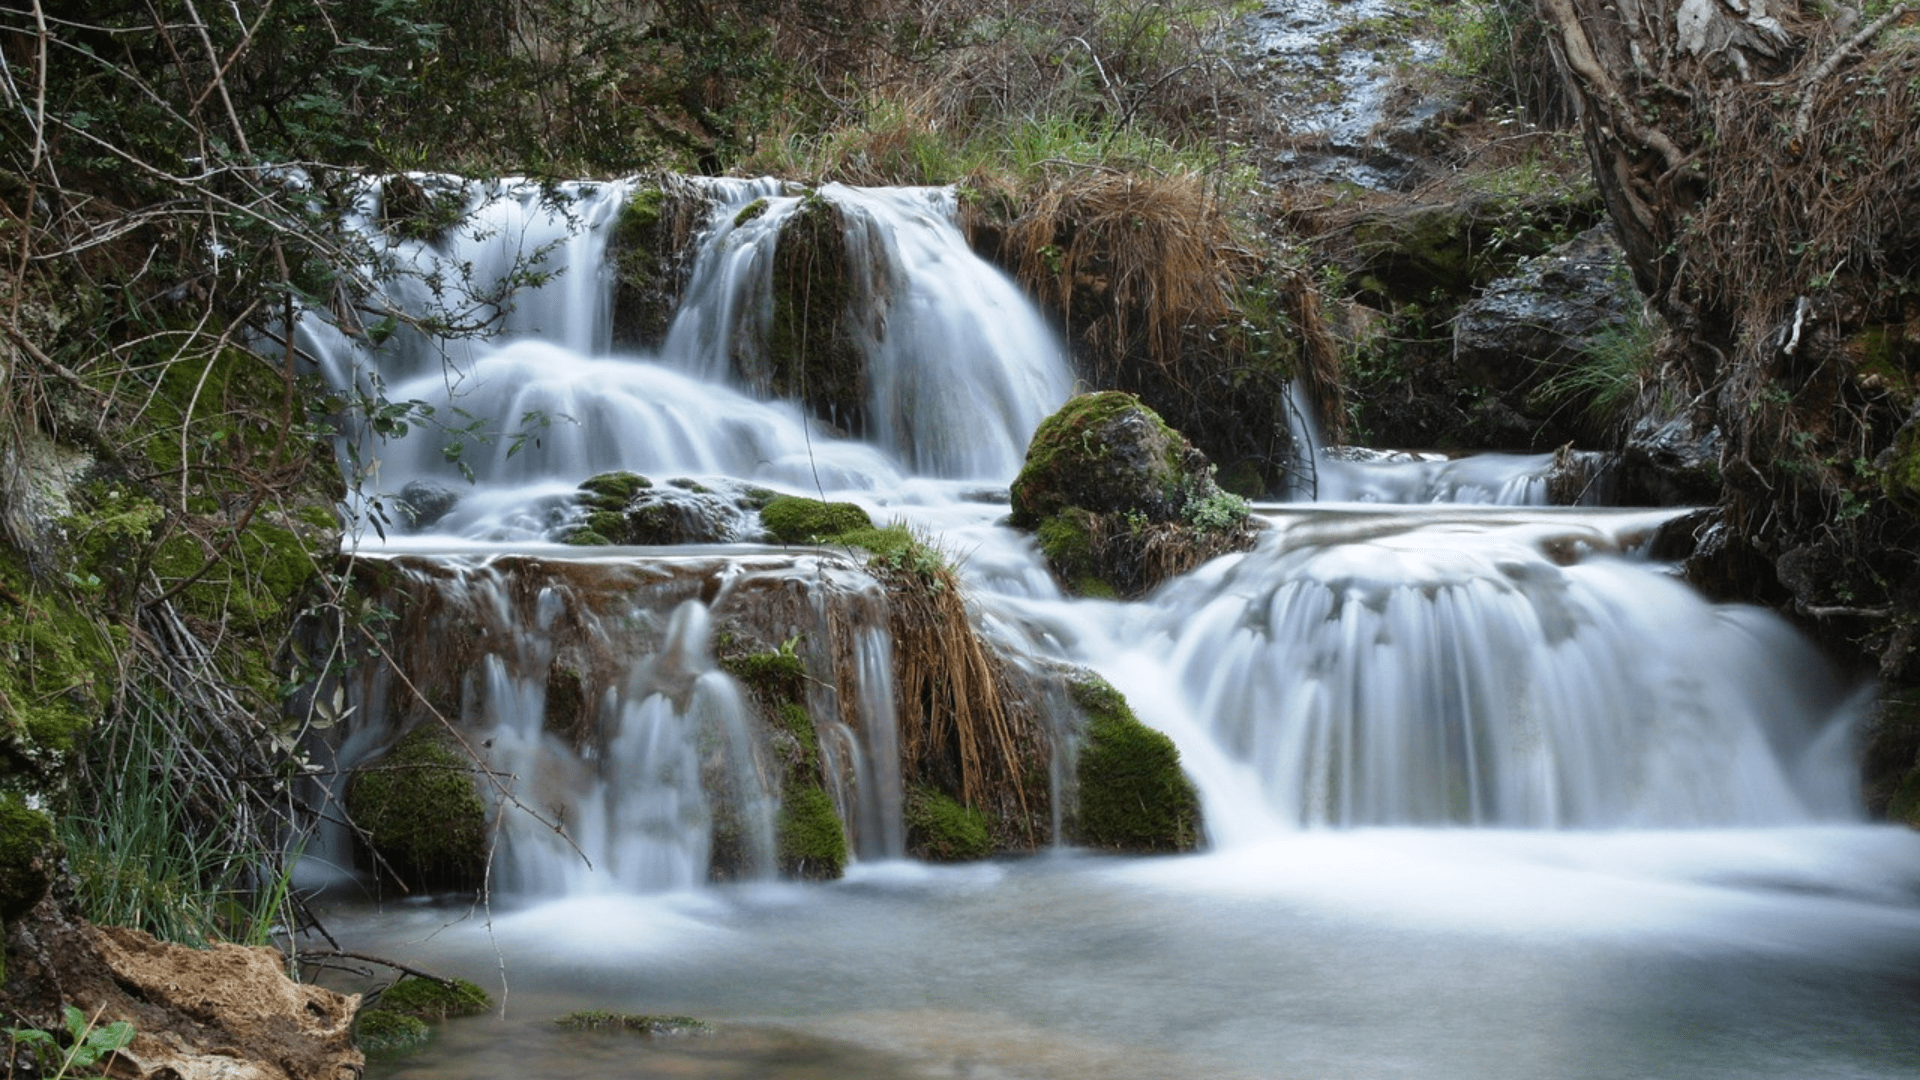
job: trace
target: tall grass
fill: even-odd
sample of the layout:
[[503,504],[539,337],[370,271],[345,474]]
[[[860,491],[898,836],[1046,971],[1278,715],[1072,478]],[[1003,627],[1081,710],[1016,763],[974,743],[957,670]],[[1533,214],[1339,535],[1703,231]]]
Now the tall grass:
[[165,701],[136,690],[128,696],[130,709],[96,745],[86,767],[76,809],[59,821],[61,838],[79,882],[77,898],[81,914],[92,923],[140,928],[161,939],[197,947],[224,940],[253,945],[268,944],[277,926],[291,925],[290,853],[263,850],[233,851],[231,820],[208,821],[194,811],[183,787],[193,772],[178,742],[165,736],[150,711],[168,707]]

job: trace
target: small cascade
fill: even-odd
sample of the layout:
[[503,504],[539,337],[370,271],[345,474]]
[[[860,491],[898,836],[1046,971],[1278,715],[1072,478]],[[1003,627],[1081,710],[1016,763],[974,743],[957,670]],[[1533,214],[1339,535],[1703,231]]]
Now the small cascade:
[[1779,620],[1755,609],[1711,606],[1685,586],[1628,557],[1666,514],[1641,512],[1571,518],[1387,512],[1311,512],[1279,516],[1269,542],[1232,565],[1169,589],[1156,614],[1182,707],[1226,758],[1244,765],[1279,823],[1295,825],[1445,824],[1537,828],[1748,826],[1819,820],[1847,814],[1855,796],[1844,764],[1845,738],[1830,737],[1853,717],[1847,693]]
[[[857,853],[868,858],[898,857],[904,849],[899,823],[902,799],[883,605],[875,581],[838,555],[767,553],[754,556],[716,555],[601,560],[410,554],[369,564],[360,586],[397,617],[385,646],[411,685],[402,688],[383,665],[369,665],[351,682],[356,705],[336,762],[344,771],[372,761],[399,731],[420,724],[456,723],[497,785],[481,784],[495,802],[518,805],[497,815],[500,841],[495,885],[518,895],[692,888],[710,878],[765,879],[776,871],[783,762],[749,693],[715,656],[715,643],[807,638],[846,646],[820,649],[821,656],[848,656],[847,671],[824,668],[811,675],[808,709],[833,733],[836,750],[822,762]],[[840,686],[859,689],[842,708]]]

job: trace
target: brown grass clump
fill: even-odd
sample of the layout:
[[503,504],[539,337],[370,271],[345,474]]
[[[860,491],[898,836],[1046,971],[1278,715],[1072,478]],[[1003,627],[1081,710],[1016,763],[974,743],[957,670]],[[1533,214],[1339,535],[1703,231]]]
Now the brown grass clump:
[[995,831],[1015,835],[994,837],[1002,845],[1013,839],[1030,846],[1038,841],[1046,805],[1044,764],[1045,750],[1036,717],[1023,703],[1010,697],[1004,667],[973,630],[956,575],[945,566],[889,566],[881,562],[872,568],[887,587],[896,699],[902,734],[902,755],[908,784],[923,783],[956,793],[963,804],[985,811]]

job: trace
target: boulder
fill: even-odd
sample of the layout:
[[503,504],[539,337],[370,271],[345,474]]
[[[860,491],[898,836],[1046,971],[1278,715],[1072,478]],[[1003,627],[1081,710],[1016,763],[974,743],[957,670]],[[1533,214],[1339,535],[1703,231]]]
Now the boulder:
[[581,484],[578,505],[581,512],[566,534],[566,542],[583,546],[603,545],[652,546],[743,542],[760,538],[761,532],[755,513],[774,497],[772,492],[754,486],[719,479],[701,482],[679,477],[659,486],[637,474],[618,472],[598,475]]
[[1626,269],[1624,254],[1608,228],[1592,228],[1546,254],[1522,261],[1512,274],[1490,283],[1479,295],[1460,306],[1453,323],[1454,364],[1460,380],[1517,413],[1519,429],[1543,432],[1532,440],[1558,445],[1573,434],[1593,439],[1601,433],[1580,430],[1578,411],[1560,407],[1576,396],[1571,386],[1563,393],[1536,393],[1554,379],[1580,366],[1608,342],[1630,340],[1642,304]]
[[1025,465],[1012,486],[1012,525],[1035,531],[1052,568],[1067,589],[1087,595],[1134,596],[1217,555],[1250,547],[1255,531],[1245,500],[1218,487],[1206,457],[1131,394],[1104,392],[1075,397],[1040,425],[1029,447]]
[[353,1045],[350,1028],[360,998],[289,980],[284,958],[275,948],[217,944],[201,950],[159,941],[136,929],[94,927],[66,916],[58,901],[48,897],[25,919],[9,926],[5,995],[9,1015],[43,1028],[61,1029],[61,1007],[70,1005],[99,1026],[124,1022],[132,1027],[132,1041],[112,1055],[108,1076],[143,1080],[359,1080],[365,1057]]

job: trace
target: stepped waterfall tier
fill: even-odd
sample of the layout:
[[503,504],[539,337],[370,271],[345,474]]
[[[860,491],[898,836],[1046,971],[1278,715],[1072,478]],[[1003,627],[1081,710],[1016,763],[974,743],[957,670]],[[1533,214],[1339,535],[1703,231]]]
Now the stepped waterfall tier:
[[[1671,1076],[1896,1075],[1919,1066],[1901,979],[1920,952],[1920,843],[1860,821],[1851,738],[1866,696],[1770,612],[1707,602],[1648,552],[1680,511],[1593,506],[1605,485],[1575,456],[1446,458],[1304,448],[1318,483],[1254,504],[1255,540],[1124,603],[1064,594],[1032,536],[1008,525],[1008,490],[1035,430],[1076,388],[1073,367],[1044,314],[964,243],[952,191],[680,180],[547,186],[420,179],[467,201],[468,220],[429,238],[385,233],[377,187],[358,210],[388,283],[350,319],[309,315],[301,345],[350,407],[339,447],[355,521],[349,575],[375,617],[304,628],[308,654],[354,657],[309,690],[342,718],[318,753],[340,777],[329,791],[359,820],[381,774],[457,773],[477,845],[417,858],[397,840],[343,830],[320,856],[392,888],[489,890],[496,946],[428,909],[346,909],[355,934],[478,975],[499,955],[534,1008],[698,1012],[755,1033],[686,1052],[717,1070],[823,1055],[841,1075],[1198,1075]],[[1197,802],[1200,852],[1164,860],[1093,856],[1080,761],[1105,731],[1087,702],[1120,699],[1146,746],[1171,745]],[[465,1051],[518,1074],[613,1068],[503,1022]],[[1805,1017],[1805,994],[1843,996],[1844,1053]],[[1549,1033],[1585,1013],[1594,1043],[1574,1053]],[[1704,1041],[1672,1036],[1673,1022],[1715,1031]]]

